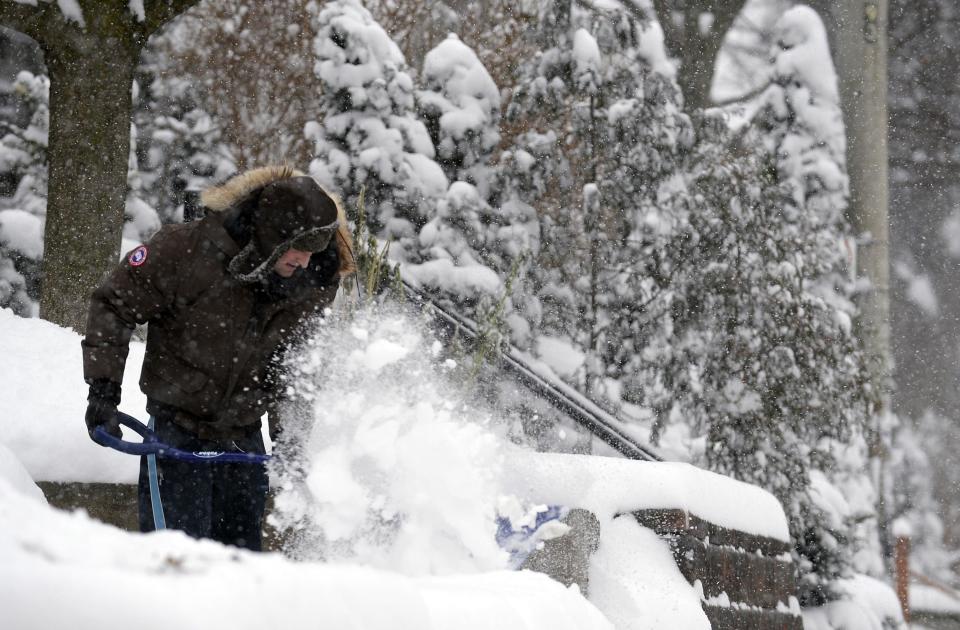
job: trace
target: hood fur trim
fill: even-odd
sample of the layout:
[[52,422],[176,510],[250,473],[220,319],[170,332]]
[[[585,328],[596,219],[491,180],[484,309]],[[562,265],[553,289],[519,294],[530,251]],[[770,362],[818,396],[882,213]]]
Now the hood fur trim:
[[[222,212],[232,207],[256,190],[276,181],[304,176],[303,172],[289,165],[261,167],[244,172],[231,178],[222,184],[205,190],[201,194],[201,204],[211,212]],[[342,279],[356,272],[353,243],[345,212],[339,198],[323,189],[337,205],[338,227],[335,237],[340,263],[339,274]]]
[[339,274],[342,279],[357,272],[354,255],[354,247],[351,234],[345,212],[338,196],[330,195],[337,207],[338,225],[337,232],[334,236],[336,242],[339,259]]
[[249,195],[253,191],[274,182],[304,175],[301,171],[289,166],[268,166],[250,170],[235,176],[220,185],[204,190],[201,194],[201,204],[210,211],[219,212],[226,210]]

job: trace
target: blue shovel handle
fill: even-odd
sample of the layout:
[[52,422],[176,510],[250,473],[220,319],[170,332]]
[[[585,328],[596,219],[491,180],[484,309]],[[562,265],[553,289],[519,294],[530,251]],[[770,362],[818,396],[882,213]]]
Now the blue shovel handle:
[[157,457],[187,462],[264,464],[271,459],[269,455],[246,453],[210,451],[195,452],[182,450],[168,445],[160,441],[155,432],[135,418],[122,412],[117,412],[117,419],[120,424],[131,429],[143,438],[142,443],[128,442],[110,435],[100,425],[95,429],[92,435],[94,441],[99,444],[127,454],[136,455],[156,455]]

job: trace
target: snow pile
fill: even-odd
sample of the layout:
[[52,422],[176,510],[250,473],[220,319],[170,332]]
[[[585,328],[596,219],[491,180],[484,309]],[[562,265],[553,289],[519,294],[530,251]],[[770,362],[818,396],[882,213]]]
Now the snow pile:
[[666,628],[688,630],[709,630],[711,626],[701,607],[700,595],[685,579],[679,571],[669,546],[651,530],[640,526],[631,515],[625,515],[602,524],[600,545],[591,563],[590,578],[590,600],[608,615],[607,616],[619,630],[656,630]]
[[681,509],[719,526],[786,542],[790,541],[785,515],[779,502],[768,492],[760,488],[682,463],[650,462],[579,455],[515,453],[505,463],[506,477],[511,480],[511,490],[517,494],[540,502],[588,509],[602,519],[643,509]]
[[[9,309],[0,309],[0,355],[8,359],[0,363],[0,408],[4,416],[3,431],[0,440],[17,456],[33,479],[39,481],[136,483],[138,471],[138,459],[98,446],[89,439],[83,419],[86,407],[87,385],[83,380],[80,335],[45,321],[17,317]],[[123,395],[120,410],[144,420],[146,400],[138,385],[144,350],[144,343],[132,341],[123,384]],[[125,439],[136,439],[128,430]]]
[[397,312],[363,310],[346,319],[330,317],[320,322],[316,332],[293,361],[289,386],[298,398],[297,410],[284,420],[285,437],[296,447],[283,456],[275,516],[277,524],[297,530],[293,551],[300,556],[353,561],[412,574],[441,574],[505,568],[508,555],[496,545],[496,507],[501,498],[499,479],[505,444],[493,433],[491,416],[465,402],[462,393],[447,380],[456,362],[436,360],[442,346],[420,330],[420,323]]
[[960,615],[960,594],[949,591],[945,588],[940,588],[923,584],[911,583],[909,589],[910,610],[916,612],[930,612]]
[[11,451],[4,445],[0,442],[0,478],[10,485],[12,489],[22,494],[45,503],[46,499],[39,488],[33,481],[28,473],[21,463]]
[[505,470],[511,491],[530,500],[588,509],[599,518],[601,535],[600,546],[590,562],[590,598],[620,630],[642,630],[663,628],[708,629],[710,625],[701,608],[701,592],[687,582],[680,573],[668,544],[649,529],[640,526],[630,513],[642,509],[681,509],[717,525],[789,542],[789,535],[784,511],[774,497],[762,489],[684,464],[647,462],[577,455],[515,453],[506,461]]
[[[52,509],[11,486],[6,466],[0,465],[0,604],[5,629],[64,628],[107,630],[129,628],[133,620],[143,630],[177,627],[252,629],[265,628],[362,628],[366,630],[409,630],[494,628],[605,629],[612,627],[575,589],[567,589],[543,575],[530,572],[503,572],[445,578],[414,578],[363,567],[293,562],[277,554],[256,554],[190,538],[171,530],[147,535],[127,533],[91,520],[82,511],[70,514]],[[56,606],[49,605],[51,594],[55,594]]]
[[906,629],[898,599],[892,588],[885,583],[865,575],[857,575],[850,579],[838,581],[836,588],[843,598],[817,608],[803,610],[804,630],[871,630]]

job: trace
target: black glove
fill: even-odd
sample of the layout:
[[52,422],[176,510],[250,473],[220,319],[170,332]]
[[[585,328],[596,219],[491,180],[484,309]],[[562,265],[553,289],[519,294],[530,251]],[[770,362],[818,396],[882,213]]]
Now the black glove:
[[308,267],[312,280],[316,286],[321,287],[328,286],[334,279],[338,275],[340,267],[340,259],[336,240],[337,236],[336,233],[327,248],[319,252],[312,254]]
[[111,381],[104,379],[96,379],[90,382],[90,388],[88,396],[88,405],[85,416],[85,420],[88,432],[92,439],[94,430],[101,425],[107,433],[121,440],[122,435],[117,416],[117,407],[120,401],[121,393],[121,386]]

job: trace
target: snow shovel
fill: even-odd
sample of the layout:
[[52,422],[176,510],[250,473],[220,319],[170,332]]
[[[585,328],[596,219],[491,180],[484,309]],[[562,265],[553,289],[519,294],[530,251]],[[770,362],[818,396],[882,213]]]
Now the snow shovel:
[[122,412],[117,412],[117,418],[119,423],[133,430],[143,438],[142,443],[130,442],[112,436],[101,427],[97,427],[93,433],[94,442],[127,454],[136,455],[153,455],[157,457],[187,462],[262,464],[270,460],[270,456],[258,454],[214,451],[187,451],[176,448],[161,442],[154,431],[135,418]]
[[263,464],[270,460],[270,456],[258,454],[214,451],[185,451],[161,442],[153,429],[128,414],[117,412],[118,423],[131,429],[143,438],[142,443],[129,442],[112,436],[99,426],[94,431],[92,437],[99,444],[127,454],[143,456],[147,457],[148,479],[155,529],[160,530],[166,529],[165,519],[160,499],[156,457],[194,463],[232,463]]

